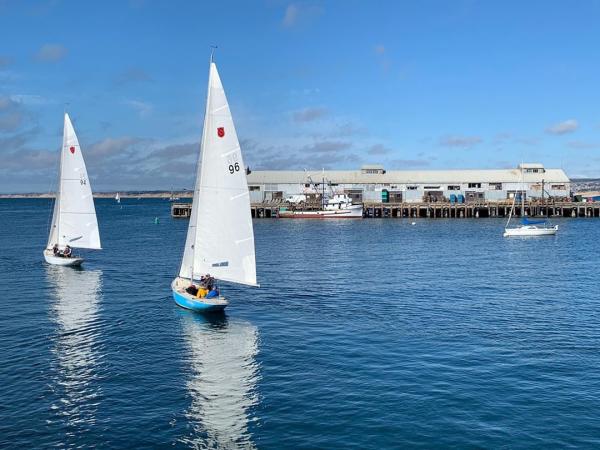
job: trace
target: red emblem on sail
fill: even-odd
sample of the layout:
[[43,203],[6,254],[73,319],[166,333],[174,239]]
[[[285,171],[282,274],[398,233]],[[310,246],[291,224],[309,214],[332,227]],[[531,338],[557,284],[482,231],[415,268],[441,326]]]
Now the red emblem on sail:
[[225,134],[225,132],[224,127],[218,127],[217,129],[217,133],[220,138],[223,138]]
[[76,153],[75,152],[75,147],[73,146],[71,146],[70,149],[69,149],[72,154]]

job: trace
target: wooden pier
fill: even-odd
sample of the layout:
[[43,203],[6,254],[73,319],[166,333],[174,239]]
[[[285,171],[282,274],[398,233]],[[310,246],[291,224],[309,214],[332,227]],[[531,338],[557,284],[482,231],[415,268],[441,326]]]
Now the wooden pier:
[[[403,217],[408,218],[484,218],[488,217],[499,218],[508,218],[512,207],[512,202],[489,202],[487,203],[400,203],[396,204],[368,203],[363,204],[365,218]],[[541,218],[548,217],[553,218],[563,217],[567,218],[584,217],[600,217],[600,203],[581,203],[565,202],[545,204],[538,202],[527,202],[524,209],[524,215],[522,205],[515,206],[515,217],[525,216],[535,218]]]
[[[457,218],[508,218],[513,202],[458,203],[382,203],[368,202],[363,204],[363,214],[365,218]],[[527,217],[574,218],[579,217],[600,218],[600,202],[586,203],[564,202],[558,202],[543,204],[539,202],[527,202],[524,209]],[[251,218],[277,218],[281,203],[260,203],[251,205]],[[189,218],[191,211],[191,203],[173,203],[171,207],[171,213],[173,217]],[[515,208],[515,217],[523,217],[522,207],[518,204]]]
[[171,216],[175,218],[190,218],[191,212],[192,202],[186,203],[171,203]]

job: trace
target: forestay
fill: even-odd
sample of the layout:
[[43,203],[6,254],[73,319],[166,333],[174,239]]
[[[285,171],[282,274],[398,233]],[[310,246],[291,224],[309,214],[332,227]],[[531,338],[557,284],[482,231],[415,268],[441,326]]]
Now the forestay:
[[201,148],[201,156],[198,168],[192,210],[180,276],[190,278],[193,265],[193,279],[208,273],[218,279],[248,285],[256,285],[255,249],[248,189],[245,168],[237,135],[224,91],[215,64],[211,62],[210,67],[207,102]]
[[53,218],[48,243],[48,249],[57,244],[61,247],[68,245],[75,248],[101,249],[99,233],[92,192],[85,164],[79,143],[68,114],[65,114],[64,123],[63,143],[61,153],[59,183],[56,197]]

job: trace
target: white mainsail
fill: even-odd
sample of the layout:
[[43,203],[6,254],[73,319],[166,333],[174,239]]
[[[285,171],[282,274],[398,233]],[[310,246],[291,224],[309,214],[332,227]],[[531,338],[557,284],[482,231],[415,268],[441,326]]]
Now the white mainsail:
[[101,249],[99,233],[92,192],[80,146],[69,116],[65,112],[63,142],[61,153],[59,182],[56,196],[51,228],[47,246],[51,248],[55,243],[62,247],[68,245],[75,248]]
[[243,161],[239,143],[223,87],[215,64],[211,60],[200,160],[197,173],[192,209],[180,275],[185,278],[197,278],[208,273],[220,280],[256,286],[256,273],[254,239],[245,166]]

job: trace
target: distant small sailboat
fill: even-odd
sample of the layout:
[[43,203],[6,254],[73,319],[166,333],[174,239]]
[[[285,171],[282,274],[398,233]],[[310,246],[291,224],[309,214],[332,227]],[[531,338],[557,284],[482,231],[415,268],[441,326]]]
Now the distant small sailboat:
[[65,112],[63,142],[61,151],[58,188],[55,199],[52,221],[47,246],[43,253],[47,263],[56,265],[69,266],[78,266],[83,262],[83,258],[72,255],[71,248],[101,249],[98,226],[92,192],[80,146],[69,116]]
[[121,199],[119,193],[119,192],[117,192],[115,197],[115,201],[118,203],[122,202],[121,201]]
[[[546,220],[530,220],[525,215],[525,195],[524,180],[523,167],[521,167],[521,182],[522,186],[520,195],[521,199],[521,224],[514,227],[510,227],[511,220],[514,214],[517,196],[514,195],[512,205],[503,235],[505,237],[519,237],[555,235],[558,230],[558,225],[551,226]],[[543,187],[542,189],[542,199],[543,197]]]
[[205,290],[196,288],[193,282],[210,273],[213,279],[257,287],[254,240],[248,186],[240,146],[224,90],[216,66],[211,57],[206,108],[200,154],[200,161],[198,165],[190,219],[184,252],[178,277],[171,284],[174,301],[181,307],[197,311],[206,312],[222,310],[228,305],[228,300],[215,290],[204,296]]

